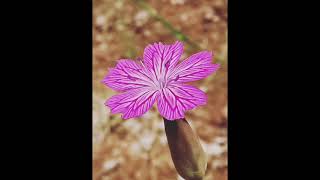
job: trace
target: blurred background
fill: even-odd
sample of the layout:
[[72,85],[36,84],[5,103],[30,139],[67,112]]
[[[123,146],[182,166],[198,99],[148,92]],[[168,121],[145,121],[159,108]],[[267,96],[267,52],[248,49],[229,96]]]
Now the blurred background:
[[182,60],[194,53],[203,50],[214,51],[214,62],[221,63],[221,68],[213,75],[192,84],[206,92],[208,96],[208,102],[207,106],[199,107],[186,113],[186,118],[193,129],[199,136],[201,143],[209,158],[205,180],[227,180],[228,167],[227,162],[227,28],[227,0],[105,0],[93,0],[93,180],[128,180],[177,180],[182,179],[177,173],[172,162],[165,134],[163,121],[155,106],[141,118],[122,120],[120,114],[111,115],[109,109],[104,106],[104,102],[117,93],[100,82],[108,72],[108,68],[115,66],[117,59],[126,58],[136,59],[143,56],[144,46],[154,42],[172,43],[178,40],[184,41],[185,49]]

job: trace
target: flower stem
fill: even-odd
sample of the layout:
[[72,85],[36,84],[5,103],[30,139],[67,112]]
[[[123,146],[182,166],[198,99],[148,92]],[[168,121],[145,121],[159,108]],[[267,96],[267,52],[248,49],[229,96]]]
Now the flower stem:
[[136,4],[148,12],[150,16],[151,16],[161,23],[165,28],[169,30],[171,34],[175,36],[177,39],[185,42],[190,45],[190,47],[196,50],[196,51],[201,50],[200,46],[192,41],[184,34],[180,31],[175,28],[172,24],[163,17],[162,16],[158,14],[158,12],[147,3],[143,0],[133,0]]
[[188,180],[202,180],[204,177],[207,165],[207,158],[205,153],[200,143],[198,136],[193,132],[191,127],[185,119],[179,119],[171,121],[164,119],[165,130],[172,159],[176,169],[179,174],[184,178]]

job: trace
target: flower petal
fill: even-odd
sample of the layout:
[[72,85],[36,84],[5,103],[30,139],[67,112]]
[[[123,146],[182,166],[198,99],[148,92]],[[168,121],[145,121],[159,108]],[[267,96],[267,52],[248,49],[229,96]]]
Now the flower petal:
[[123,119],[127,119],[140,116],[147,112],[153,105],[158,95],[158,91],[153,90],[149,88],[139,88],[117,95],[113,96],[109,99],[106,101],[105,105],[111,108],[111,113],[123,113],[122,117]]
[[207,97],[205,93],[198,89],[194,87],[189,85],[177,84],[171,84],[171,85],[163,89],[162,90],[158,99],[157,104],[159,112],[164,118],[170,120],[174,120],[182,118],[184,118],[184,115],[185,111],[190,110],[200,105],[205,105],[207,101]]
[[111,88],[118,91],[122,91],[143,87],[149,87],[153,86],[153,82],[149,77],[148,73],[145,70],[142,65],[137,63],[134,60],[120,59],[117,64],[116,67],[109,70],[109,74],[104,78],[102,82]]
[[175,81],[180,83],[194,81],[202,79],[208,76],[219,68],[220,64],[212,64],[211,61],[212,57],[212,53],[207,51],[202,51],[191,56],[187,59],[183,61],[178,65],[177,65],[175,69],[169,76],[169,78]]
[[162,77],[163,78],[175,67],[181,56],[183,52],[183,44],[178,41],[174,43],[176,44],[169,45],[165,45],[160,42],[161,43],[154,43],[152,46],[151,44],[146,47],[144,51],[144,59],[143,61],[145,65],[149,68],[157,80],[158,80]]

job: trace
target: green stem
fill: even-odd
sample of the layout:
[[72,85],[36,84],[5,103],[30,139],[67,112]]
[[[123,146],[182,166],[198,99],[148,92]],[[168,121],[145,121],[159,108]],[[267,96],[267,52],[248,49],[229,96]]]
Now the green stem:
[[197,50],[201,50],[200,46],[192,41],[184,34],[173,26],[170,22],[165,19],[165,18],[158,14],[156,10],[150,6],[143,0],[133,0],[136,4],[148,12],[149,14],[150,15],[162,24],[165,28],[169,30],[171,34],[173,34],[177,39],[185,42],[190,45],[191,48]]

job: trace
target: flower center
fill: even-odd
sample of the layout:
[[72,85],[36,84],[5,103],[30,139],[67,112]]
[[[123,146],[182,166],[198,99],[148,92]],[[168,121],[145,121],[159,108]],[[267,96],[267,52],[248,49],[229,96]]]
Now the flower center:
[[167,85],[166,79],[164,77],[160,77],[159,80],[159,84],[158,82],[159,86],[158,84],[159,87],[157,88],[161,89],[165,88]]

